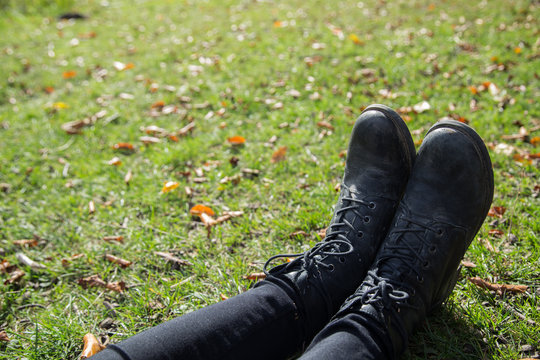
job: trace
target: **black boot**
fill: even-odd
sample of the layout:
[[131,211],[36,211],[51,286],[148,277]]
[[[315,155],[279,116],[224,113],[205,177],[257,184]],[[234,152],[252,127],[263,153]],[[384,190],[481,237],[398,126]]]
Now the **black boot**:
[[442,303],[450,294],[457,280],[460,261],[484,221],[492,200],[494,187],[491,163],[486,147],[480,137],[469,127],[456,121],[442,121],[431,128],[419,150],[411,177],[390,229],[365,280],[355,293],[344,304],[336,316],[337,320],[351,313],[359,313],[374,323],[374,328],[383,329],[383,348],[387,349],[387,358],[397,358],[406,349],[408,338],[415,328],[424,321],[427,314]]
[[297,306],[299,320],[304,330],[301,347],[304,347],[335,313],[343,302],[361,283],[388,229],[411,172],[415,156],[414,144],[406,125],[396,112],[383,105],[372,105],[365,109],[356,122],[350,140],[344,176],[340,194],[333,218],[327,230],[325,239],[303,254],[278,255],[269,259],[264,268],[276,258],[289,257],[298,257],[290,263],[280,265],[267,272],[267,279],[258,285],[271,281],[287,291]]

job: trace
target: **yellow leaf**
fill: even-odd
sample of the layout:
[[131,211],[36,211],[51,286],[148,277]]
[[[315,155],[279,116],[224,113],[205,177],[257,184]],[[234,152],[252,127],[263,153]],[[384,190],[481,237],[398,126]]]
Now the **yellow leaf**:
[[59,109],[65,109],[69,108],[69,105],[63,102],[56,102],[53,104],[53,108],[58,110]]
[[350,34],[349,37],[349,39],[353,41],[355,44],[359,45],[363,45],[364,43],[358,36],[354,34]]
[[161,191],[161,193],[166,193],[177,188],[179,185],[179,183],[174,181],[167,181],[169,182],[165,182],[163,187]]

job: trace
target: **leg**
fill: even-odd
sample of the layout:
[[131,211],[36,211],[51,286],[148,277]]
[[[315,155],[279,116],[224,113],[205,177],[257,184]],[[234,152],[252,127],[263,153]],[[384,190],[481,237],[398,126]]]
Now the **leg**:
[[256,353],[258,359],[283,359],[293,355],[300,350],[299,322],[295,305],[287,294],[276,285],[264,282],[259,286],[244,293],[224,301],[193,312],[156,326],[114,345],[110,345],[104,350],[91,358],[97,360],[200,359],[243,359],[252,358]]

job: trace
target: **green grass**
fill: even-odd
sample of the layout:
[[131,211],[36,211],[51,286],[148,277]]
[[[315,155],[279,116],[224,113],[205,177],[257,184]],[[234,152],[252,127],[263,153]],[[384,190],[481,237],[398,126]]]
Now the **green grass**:
[[[319,240],[316,232],[328,224],[337,195],[334,188],[342,176],[344,161],[338,154],[346,148],[351,126],[363,107],[378,102],[397,108],[428,101],[432,109],[406,118],[418,144],[430,125],[445,116],[465,117],[490,146],[496,186],[494,205],[508,209],[501,220],[489,216],[477,237],[488,239],[497,253],[475,240],[464,257],[478,266],[465,269],[448,303],[413,337],[406,358],[513,359],[538,356],[540,326],[539,175],[538,160],[518,162],[511,156],[493,150],[503,142],[525,153],[539,153],[538,141],[506,140],[501,136],[518,133],[521,125],[531,131],[529,140],[539,135],[538,38],[538,1],[339,1],[140,1],[79,2],[71,10],[89,15],[87,20],[58,22],[56,8],[22,14],[11,9],[0,15],[0,52],[2,79],[0,90],[0,183],[8,184],[0,194],[0,258],[17,265],[16,252],[22,252],[47,267],[37,271],[19,264],[26,274],[17,284],[0,285],[0,330],[5,330],[12,341],[0,343],[0,359],[76,359],[82,348],[82,337],[89,331],[113,343],[153,325],[220,300],[220,295],[233,296],[253,285],[241,276],[260,270],[265,260],[275,253],[304,251]],[[214,227],[209,239],[203,226],[191,219],[189,208],[201,202],[220,214],[227,210],[243,210],[244,215]],[[144,147],[140,127],[156,125],[172,132],[185,126],[191,118],[196,124],[192,135]],[[492,282],[529,285],[526,294],[500,296],[475,287],[465,279],[476,275]],[[77,285],[78,279],[96,273],[107,281],[124,281],[130,289],[121,294]],[[182,108],[179,95],[191,97],[190,105],[208,102],[210,107],[185,109],[185,113],[151,117],[151,105],[159,101]],[[106,115],[79,135],[67,135],[61,124],[92,116],[105,109]],[[178,270],[153,254],[165,250],[194,263]],[[238,185],[219,183],[222,178],[239,174],[244,167],[261,171],[257,178],[242,177]],[[489,81],[505,92],[497,100],[486,90],[473,95],[469,87]],[[124,270],[104,259],[106,252],[134,262]],[[128,141],[138,148],[130,155],[115,152],[112,145]],[[38,246],[25,250],[12,241],[39,236]],[[271,163],[271,154],[283,145],[288,148],[285,162]],[[208,182],[194,183],[195,171],[209,162],[217,162],[203,171]],[[246,137],[245,147],[230,147],[226,138],[236,135]],[[164,181],[179,181],[180,187],[166,194],[160,194]],[[330,121],[335,131],[324,137],[317,121]],[[102,238],[109,235],[124,235],[124,244],[106,243]],[[65,268],[60,260],[79,253],[86,255]],[[133,68],[118,72],[112,62],[134,63]],[[290,239],[288,235],[302,229],[309,237]],[[117,168],[106,163],[116,155],[123,163]],[[98,325],[109,317],[115,324],[106,330]],[[342,41],[329,29],[333,26],[343,30]],[[134,175],[128,186],[123,179],[129,169]],[[491,228],[503,231],[501,238],[488,234]],[[389,89],[395,97],[385,98],[379,91]],[[63,79],[65,71],[76,71],[74,78]],[[88,213],[89,201],[95,202],[95,214]],[[365,77],[361,70],[374,69],[374,75]],[[362,41],[358,45],[348,37],[352,33]],[[291,88],[301,93],[297,99],[290,95]],[[236,168],[229,161],[233,156],[239,159]],[[184,186],[192,187],[192,197],[185,193]]]

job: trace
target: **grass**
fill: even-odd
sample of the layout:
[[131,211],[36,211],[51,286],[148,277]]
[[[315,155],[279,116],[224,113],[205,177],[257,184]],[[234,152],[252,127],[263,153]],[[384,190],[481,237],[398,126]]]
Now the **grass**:
[[[16,252],[22,252],[47,267],[38,271],[19,264],[26,274],[20,281],[0,286],[0,330],[6,331],[11,341],[0,343],[0,359],[76,359],[81,351],[83,335],[91,331],[105,341],[117,342],[150,326],[243,292],[253,284],[241,277],[260,270],[265,260],[275,253],[304,251],[320,240],[316,232],[328,224],[345,163],[339,152],[345,150],[351,126],[364,106],[381,102],[398,109],[427,101],[432,108],[419,114],[403,112],[417,145],[431,124],[446,116],[466,119],[489,144],[497,186],[493,204],[507,209],[501,218],[488,217],[478,236],[490,242],[475,240],[464,258],[477,266],[465,269],[448,303],[413,337],[406,358],[514,359],[538,356],[540,325],[539,176],[538,161],[526,155],[539,153],[538,72],[538,1],[338,1],[163,1],[79,2],[69,10],[89,15],[85,21],[58,21],[56,7],[22,14],[9,9],[0,16],[0,44],[2,80],[0,102],[0,258],[17,265]],[[219,215],[228,210],[243,210],[244,215],[214,227],[209,238],[204,227],[189,216],[189,208],[199,203],[209,206]],[[147,146],[141,144],[142,128],[153,124],[172,132],[184,127],[192,119],[196,127],[188,136]],[[478,276],[492,282],[528,285],[527,293],[499,295],[473,286],[466,277]],[[123,293],[78,286],[78,279],[94,274],[109,282],[124,281],[129,288]],[[89,117],[104,110],[105,115],[76,135],[68,135],[61,127],[64,123]],[[193,263],[191,267],[175,268],[153,253],[157,251],[171,252]],[[125,270],[103,259],[106,252],[133,261]],[[132,154],[118,153],[111,146],[124,141],[137,147]],[[272,164],[271,155],[281,146],[287,146],[286,160]],[[157,101],[178,107],[178,114],[160,114]],[[238,135],[246,138],[244,147],[231,147],[226,138]],[[37,247],[21,248],[14,240],[38,238]],[[165,181],[176,181],[181,185],[171,192],[159,194]],[[124,236],[124,243],[104,243],[103,236]],[[531,134],[512,140],[502,136],[520,133],[521,126]],[[219,182],[224,177],[240,175],[239,184]],[[60,259],[85,254],[64,268]],[[259,170],[259,177],[241,175],[244,168]],[[481,89],[486,81],[496,85],[499,93]],[[114,61],[135,65],[122,71],[115,68]],[[332,123],[333,132],[316,124],[322,120]],[[115,156],[122,160],[120,167],[106,164]],[[306,231],[307,237],[288,237],[295,231]],[[128,185],[123,181],[129,170],[134,175]],[[505,144],[516,156],[500,151]],[[194,182],[201,172],[206,182]],[[88,212],[92,200],[96,212]]]

